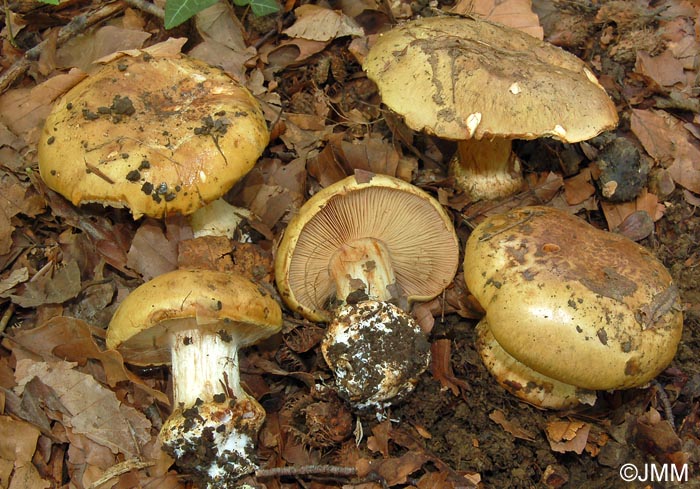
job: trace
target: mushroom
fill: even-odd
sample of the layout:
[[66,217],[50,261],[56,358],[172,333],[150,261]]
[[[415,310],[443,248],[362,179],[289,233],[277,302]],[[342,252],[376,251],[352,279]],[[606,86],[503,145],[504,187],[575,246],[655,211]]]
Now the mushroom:
[[205,486],[221,487],[256,469],[255,454],[255,439],[265,417],[265,410],[241,386],[238,363],[238,350],[253,344],[278,332],[282,324],[281,309],[275,300],[247,279],[235,274],[205,270],[177,270],[159,276],[133,290],[120,304],[109,325],[106,337],[107,348],[119,350],[127,363],[140,366],[172,364],[173,411],[162,427],[159,436],[163,447],[183,470],[192,474]]
[[[355,386],[340,389],[359,405],[367,401],[378,406],[386,399],[411,388],[419,374],[411,365],[428,365],[428,352],[424,351],[422,334],[408,314],[385,303],[392,302],[407,309],[409,302],[428,300],[436,296],[452,281],[458,265],[459,245],[450,217],[436,200],[415,186],[393,177],[358,172],[321,190],[307,201],[288,225],[276,251],[275,262],[276,282],[282,298],[292,310],[313,321],[336,321],[329,328],[321,347],[331,368],[345,362],[341,357],[360,348],[355,339],[374,343],[366,347],[376,353],[376,345],[391,339],[378,339],[383,335],[405,334],[410,339],[403,349],[381,352],[400,360],[402,355],[421,355],[402,362],[410,371],[392,376],[402,379],[407,386],[390,387],[385,395],[376,393],[375,386]],[[376,381],[376,374],[362,370],[362,362],[355,362],[353,382]],[[389,372],[389,368],[380,367],[380,358],[365,356],[364,368]],[[365,333],[371,323],[374,336]],[[410,345],[420,345],[415,351]],[[367,393],[366,397],[355,393]]]
[[174,214],[189,215],[205,204],[220,197],[251,169],[268,143],[269,135],[259,104],[250,92],[219,69],[183,55],[174,57],[157,57],[144,53],[138,56],[121,56],[105,64],[66,93],[54,106],[45,123],[38,145],[39,171],[48,187],[68,198],[73,204],[98,203],[115,207],[129,207],[135,219],[143,216],[162,217]]
[[569,143],[586,140],[615,127],[618,120],[615,106],[586,64],[570,53],[518,30],[474,17],[442,16],[409,21],[380,35],[362,63],[367,76],[377,84],[384,104],[404,117],[408,127],[444,138],[458,141],[458,150],[450,166],[456,182],[473,200],[497,198],[517,192],[522,186],[520,163],[511,148],[513,139],[534,139],[547,136]]
[[620,235],[600,230],[567,212],[549,207],[532,206],[489,217],[476,227],[468,239],[465,250],[464,269],[466,286],[486,312],[478,327],[478,348],[487,367],[503,386],[518,397],[538,406],[559,409],[585,402],[592,404],[596,398],[591,391],[625,389],[643,386],[655,377],[671,362],[680,341],[683,321],[678,291],[668,271],[648,250]]

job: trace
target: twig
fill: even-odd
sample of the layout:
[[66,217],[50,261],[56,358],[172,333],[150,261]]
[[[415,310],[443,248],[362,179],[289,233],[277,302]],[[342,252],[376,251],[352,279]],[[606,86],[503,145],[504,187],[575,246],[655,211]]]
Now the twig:
[[87,489],[95,489],[115,478],[123,474],[135,469],[139,470],[153,466],[156,463],[152,461],[141,461],[137,459],[130,459],[117,464],[111,467],[104,473],[102,477],[92,483]]
[[265,469],[258,469],[255,473],[256,478],[269,478],[274,477],[297,476],[316,475],[332,477],[338,477],[351,478],[357,476],[357,469],[353,467],[338,466],[330,465],[305,465],[303,466],[294,466],[280,467]]
[[672,407],[670,401],[666,392],[664,388],[657,380],[653,380],[651,384],[654,388],[657,394],[666,419],[675,432],[675,419],[672,411]]
[[15,304],[11,302],[3,314],[2,318],[0,318],[0,333],[4,332],[8,324],[10,319],[14,313],[15,308]]
[[[120,1],[103,5],[95,10],[75,17],[67,24],[60,29],[56,42],[56,46],[61,46],[70,39],[83,32],[88,28],[97,24],[119,13],[125,9],[125,3]],[[48,42],[48,38],[32,48],[26,51],[23,57],[18,60],[4,72],[0,76],[0,93],[4,93],[11,85],[25,74],[31,65],[31,62],[37,59]]]
[[125,0],[125,2],[131,6],[160,19],[164,19],[164,10],[153,3],[145,0]]

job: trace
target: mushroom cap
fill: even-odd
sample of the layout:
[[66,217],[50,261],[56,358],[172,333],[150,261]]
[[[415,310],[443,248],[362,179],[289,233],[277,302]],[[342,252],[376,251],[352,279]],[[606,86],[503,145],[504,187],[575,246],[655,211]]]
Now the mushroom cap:
[[561,49],[518,30],[495,23],[470,17],[442,16],[409,21],[381,34],[364,60],[363,67],[369,76],[378,86],[383,102],[394,111],[404,116],[406,123],[413,129],[430,133],[442,138],[457,140],[497,137],[528,139],[550,136],[565,142],[575,142],[588,139],[617,125],[618,119],[615,107],[593,74],[579,58]]
[[467,241],[465,250],[464,273],[467,287],[486,311],[485,318],[495,339],[508,354],[539,373],[568,384],[591,390],[620,389],[643,385],[660,373],[672,360],[681,336],[683,320],[678,292],[668,271],[649,251],[623,236],[599,230],[578,218],[555,208],[532,206],[489,217],[475,228]]
[[486,321],[482,320],[477,326],[476,348],[480,355],[485,366],[503,388],[517,397],[537,407],[560,410],[574,407],[583,402],[591,405],[595,403],[596,397],[595,392],[584,390],[572,385],[564,383],[538,373],[517,360],[507,353],[495,339]]
[[343,244],[362,238],[374,238],[384,243],[388,249],[398,285],[409,300],[428,300],[434,298],[452,281],[457,269],[459,258],[459,243],[450,217],[438,202],[423,190],[397,178],[365,172],[361,172],[341,180],[321,190],[307,201],[289,223],[276,251],[275,266],[276,282],[282,298],[290,307],[312,321],[328,321],[332,315],[328,304],[335,297],[335,284],[329,269],[329,263],[333,255]]
[[236,341],[239,347],[251,345],[278,332],[282,325],[282,316],[279,304],[268,294],[248,279],[233,273],[205,270],[176,270],[159,276],[137,287],[122,301],[111,319],[106,336],[106,346],[111,349],[118,348],[127,362],[137,365],[161,365],[170,363],[170,332],[183,328],[205,328]]
[[407,314],[393,304],[382,301],[371,300],[342,306],[329,326],[321,345],[322,353],[326,362],[334,373],[338,394],[349,401],[356,410],[380,410],[401,399],[413,389],[430,362],[430,344],[417,323]]
[[67,92],[54,106],[45,123],[38,147],[40,175],[49,187],[68,198],[73,204],[98,203],[115,207],[129,207],[135,218],[145,215],[157,217],[173,214],[188,214],[221,196],[252,168],[268,143],[269,133],[259,105],[251,93],[221,70],[189,57],[155,57],[145,54],[137,57],[123,56],[107,63]]

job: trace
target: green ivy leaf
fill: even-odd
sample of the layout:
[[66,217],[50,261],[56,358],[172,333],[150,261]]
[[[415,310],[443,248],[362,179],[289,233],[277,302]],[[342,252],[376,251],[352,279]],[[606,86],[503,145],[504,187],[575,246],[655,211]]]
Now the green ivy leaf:
[[59,5],[60,1],[61,0],[38,0],[42,3],[52,5]]
[[276,0],[233,0],[237,6],[243,6],[250,5],[252,11],[255,16],[260,17],[278,12],[280,8]]
[[166,0],[164,25],[166,29],[169,29],[177,26],[183,23],[201,11],[217,3],[220,0]]

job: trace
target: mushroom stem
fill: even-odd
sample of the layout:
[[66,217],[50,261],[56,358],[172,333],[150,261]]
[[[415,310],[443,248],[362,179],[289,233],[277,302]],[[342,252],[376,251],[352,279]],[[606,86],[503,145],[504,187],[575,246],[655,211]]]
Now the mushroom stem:
[[504,138],[494,138],[490,140],[480,139],[459,140],[457,152],[450,164],[452,173],[456,180],[457,185],[465,191],[472,200],[490,200],[511,195],[519,191],[523,184],[520,161],[512,151],[512,140]]
[[196,327],[178,331],[173,334],[173,343],[171,351],[172,359],[173,393],[174,405],[185,409],[194,406],[198,399],[205,402],[213,401],[215,394],[226,394],[227,399],[232,395],[239,400],[248,395],[240,387],[240,381],[238,363],[238,344],[229,336],[224,337],[213,331]]
[[391,260],[391,255],[387,247],[382,241],[372,238],[361,238],[342,245],[334,254],[330,261],[330,270],[335,282],[337,299],[344,302],[350,294],[358,290],[363,290],[370,300],[388,301],[396,294],[392,294],[392,285],[397,284]]

